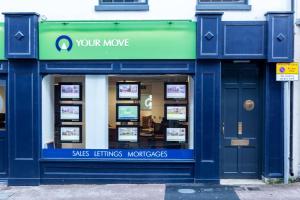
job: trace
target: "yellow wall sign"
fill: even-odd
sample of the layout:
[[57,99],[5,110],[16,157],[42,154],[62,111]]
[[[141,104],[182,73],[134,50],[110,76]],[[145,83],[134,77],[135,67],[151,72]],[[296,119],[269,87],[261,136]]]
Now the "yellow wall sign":
[[292,63],[277,63],[276,66],[276,80],[279,81],[297,81],[299,78],[299,63],[294,62]]

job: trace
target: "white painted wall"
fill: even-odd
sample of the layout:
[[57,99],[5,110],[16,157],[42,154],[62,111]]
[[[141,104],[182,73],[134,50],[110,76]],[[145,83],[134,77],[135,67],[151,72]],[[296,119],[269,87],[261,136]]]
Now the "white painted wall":
[[[295,177],[300,177],[300,102],[300,83],[299,81],[295,81],[294,84],[294,96],[293,103],[294,101],[294,106],[293,113],[294,111],[293,120],[293,132],[294,136],[293,141],[293,150],[294,154],[293,155],[293,166]],[[299,28],[296,29],[298,29],[297,34],[297,41],[299,45],[300,38],[299,36],[300,36]],[[297,54],[297,57],[295,57],[297,62],[300,62],[300,54]],[[297,49],[298,53],[299,51],[299,47]]]
[[[293,103],[294,101],[294,106],[293,113],[294,111],[293,120],[293,124],[294,142],[293,140],[294,152],[293,157],[294,163],[293,161],[293,166],[295,177],[300,177],[300,102],[300,81],[295,81],[294,84],[294,96]],[[295,43],[294,47],[295,51],[294,52],[294,56],[295,62],[300,62],[300,26],[295,26]],[[300,19],[300,1],[296,0],[295,9],[295,20]]]
[[[150,20],[155,19],[155,20],[164,19],[195,19],[196,5],[197,0],[149,0],[150,11],[120,12],[95,11],[94,6],[98,4],[98,0],[23,0],[0,0],[0,12],[36,12],[50,20],[146,20],[146,19]],[[264,14],[269,11],[290,11],[290,0],[249,0],[249,4],[253,6],[251,11],[231,11],[233,12],[226,11],[223,20],[265,20]],[[3,16],[1,16],[0,21],[3,21]]]

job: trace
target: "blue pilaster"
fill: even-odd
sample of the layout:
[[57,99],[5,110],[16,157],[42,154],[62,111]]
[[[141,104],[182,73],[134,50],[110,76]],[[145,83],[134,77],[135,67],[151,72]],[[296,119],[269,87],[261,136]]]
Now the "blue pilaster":
[[196,160],[195,171],[195,182],[219,182],[219,147],[220,127],[221,105],[221,61],[200,61],[196,67],[195,82],[195,141],[194,139],[195,147],[195,156]]
[[222,31],[221,18],[223,14],[224,13],[210,13],[204,12],[206,13],[198,13],[196,14],[197,18],[197,58],[200,59],[212,59],[221,58],[221,52],[222,48],[221,41]]
[[4,13],[5,17],[5,55],[7,59],[37,59],[38,57],[38,14],[34,13]]
[[39,163],[40,113],[40,100],[41,96],[40,87],[39,65],[37,60],[38,56],[38,39],[37,35],[38,29],[38,16],[34,13],[5,13],[5,54],[8,61],[8,106],[9,158],[9,172],[8,185],[38,185],[40,181]]
[[294,41],[294,34],[293,13],[291,12],[270,12],[266,14],[268,26],[268,62],[291,62],[293,61],[294,51],[293,45]]
[[263,143],[264,151],[264,160],[263,175],[268,178],[278,178],[283,177],[284,140],[283,113],[283,86],[281,82],[276,82],[276,69],[275,64],[270,64],[265,67],[264,80],[265,80],[264,87],[264,100],[265,104],[264,109],[265,116],[264,117],[264,145]]

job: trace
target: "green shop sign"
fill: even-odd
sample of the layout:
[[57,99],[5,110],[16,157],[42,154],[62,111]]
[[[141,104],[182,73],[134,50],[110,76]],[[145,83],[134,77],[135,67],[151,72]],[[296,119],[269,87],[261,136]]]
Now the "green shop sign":
[[0,23],[0,60],[5,60],[4,51],[4,44],[5,46],[4,41],[4,23]]
[[117,21],[85,22],[81,21],[57,22],[41,22],[39,28],[39,54],[41,60],[68,60],[123,59],[196,59],[196,26],[195,22],[189,21]]

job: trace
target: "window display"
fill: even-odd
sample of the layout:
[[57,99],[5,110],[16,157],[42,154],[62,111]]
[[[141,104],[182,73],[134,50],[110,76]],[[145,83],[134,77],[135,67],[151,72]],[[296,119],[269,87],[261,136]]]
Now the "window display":
[[118,82],[117,85],[117,99],[120,100],[140,100],[140,83],[136,82]]
[[165,83],[165,99],[168,100],[186,100],[187,98],[188,84],[185,82],[179,83],[175,83],[176,82],[172,83]]
[[71,125],[64,125],[60,127],[60,142],[63,143],[81,143],[82,139],[81,130],[81,126]]
[[0,129],[2,129],[2,130],[6,128],[6,81],[0,79]]
[[166,141],[169,142],[186,142],[187,130],[187,128],[183,127],[179,127],[181,128],[166,128]]
[[[111,76],[107,75],[48,75],[43,78],[42,87],[42,105],[43,123],[42,130],[43,134],[42,139],[43,155],[47,157],[58,158],[66,156],[70,158],[114,158],[117,154],[119,159],[123,158],[130,159],[140,158],[145,159],[172,159],[191,158],[193,146],[193,112],[188,111],[193,108],[193,81],[191,77],[186,75],[142,75],[138,76],[128,75],[123,76],[115,75]],[[164,155],[159,158],[155,155]]]
[[183,121],[187,121],[187,105],[183,105],[167,104],[169,105],[165,105],[165,115],[167,120],[172,120]]
[[63,100],[76,100],[80,101],[82,98],[81,84],[79,83],[68,83],[64,82],[66,83],[60,83],[60,99]]
[[118,140],[120,142],[138,142],[139,128],[138,126],[132,126],[129,125],[125,126],[117,126]]
[[118,104],[116,105],[117,115],[117,121],[127,122],[131,121],[132,122],[141,120],[140,119],[140,106],[137,104]]
[[61,104],[60,107],[60,117],[61,121],[68,122],[68,121],[73,122],[80,122],[81,120],[81,105],[75,105]]

